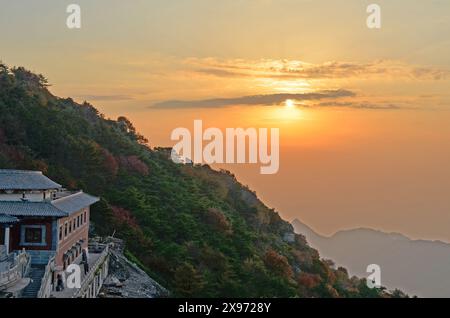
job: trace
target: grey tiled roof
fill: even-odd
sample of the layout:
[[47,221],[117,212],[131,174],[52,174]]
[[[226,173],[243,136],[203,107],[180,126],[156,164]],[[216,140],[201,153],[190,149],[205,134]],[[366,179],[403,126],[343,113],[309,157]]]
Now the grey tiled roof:
[[81,191],[74,194],[52,201],[52,205],[60,210],[65,212],[69,214],[76,212],[99,201],[99,198],[90,195]]
[[17,222],[18,220],[17,218],[9,215],[1,214],[0,215],[0,224],[4,224],[13,223]]
[[36,202],[4,201],[0,201],[0,214],[3,214],[13,216],[21,216],[19,217],[28,216],[35,216],[58,217],[63,217],[69,214],[60,210],[54,206],[49,202]]
[[28,201],[0,201],[0,215],[16,217],[36,216],[51,217],[65,217],[69,215],[93,204],[99,201],[99,198],[92,196],[81,191],[74,194],[69,195],[62,198],[51,201],[34,202]]
[[41,190],[54,189],[61,188],[61,185],[51,180],[39,171],[12,170],[0,169],[0,190]]

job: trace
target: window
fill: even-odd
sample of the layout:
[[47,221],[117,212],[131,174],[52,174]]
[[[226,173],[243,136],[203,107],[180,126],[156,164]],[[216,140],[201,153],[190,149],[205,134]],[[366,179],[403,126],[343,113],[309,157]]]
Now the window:
[[68,233],[68,226],[67,221],[65,224],[64,237],[67,237]]
[[73,222],[69,221],[69,235],[72,231],[72,223]]
[[80,225],[80,215],[78,215],[77,218],[77,227],[81,226]]
[[40,243],[42,239],[42,229],[40,228],[26,228],[25,231],[25,242],[28,243]]
[[59,228],[59,241],[61,241],[63,237],[63,228],[61,225]]
[[20,245],[27,246],[46,246],[46,229],[45,225],[22,225],[21,230]]
[[86,210],[84,213],[84,217],[85,223],[87,221],[86,216]]

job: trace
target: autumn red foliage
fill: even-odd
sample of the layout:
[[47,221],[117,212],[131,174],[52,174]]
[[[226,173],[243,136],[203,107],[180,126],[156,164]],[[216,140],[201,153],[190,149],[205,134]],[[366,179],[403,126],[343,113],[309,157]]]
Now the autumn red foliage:
[[320,284],[321,280],[321,278],[320,276],[316,274],[312,274],[304,272],[303,272],[301,273],[300,273],[297,279],[299,285],[306,287],[307,289],[311,289],[316,287]]
[[266,253],[264,258],[264,262],[267,268],[276,274],[280,275],[284,277],[289,278],[293,276],[293,272],[290,266],[286,257],[282,255],[281,255],[274,250],[273,249],[269,249]]
[[135,172],[145,176],[149,174],[149,170],[148,166],[137,156],[134,155],[130,156],[120,156],[119,159],[120,166],[124,168],[129,171]]
[[106,149],[102,148],[103,160],[103,162],[104,166],[109,173],[114,176],[116,176],[118,172],[119,166],[119,165],[117,161],[113,155]]
[[226,234],[231,234],[232,231],[230,223],[226,217],[223,213],[223,212],[218,209],[214,208],[210,208],[207,210],[206,217],[206,222],[219,231]]
[[117,221],[119,223],[124,223],[135,229],[136,229],[140,228],[135,218],[130,211],[127,210],[121,207],[111,205],[110,208],[114,217]]

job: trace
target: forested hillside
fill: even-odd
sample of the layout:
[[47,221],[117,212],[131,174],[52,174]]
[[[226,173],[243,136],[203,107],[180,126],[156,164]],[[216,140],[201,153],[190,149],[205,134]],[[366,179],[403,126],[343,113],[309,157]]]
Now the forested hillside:
[[251,190],[240,184],[231,173],[216,171],[207,166],[176,165],[168,158],[169,150],[150,147],[146,139],[137,133],[132,124],[124,116],[114,120],[107,119],[88,103],[78,104],[72,100],[55,97],[48,91],[46,78],[21,68],[9,68],[2,64],[0,68],[0,168],[31,169],[40,170],[59,183],[73,189],[80,188],[103,199],[92,208],[92,218],[95,233],[102,235],[115,235],[126,240],[128,256],[176,296],[212,297],[221,296],[250,297],[392,297],[386,291],[367,288],[364,280],[349,278],[345,268],[334,269],[331,261],[320,260],[318,252],[308,246],[303,236],[294,233],[291,225],[281,219],[278,213],[264,205]]

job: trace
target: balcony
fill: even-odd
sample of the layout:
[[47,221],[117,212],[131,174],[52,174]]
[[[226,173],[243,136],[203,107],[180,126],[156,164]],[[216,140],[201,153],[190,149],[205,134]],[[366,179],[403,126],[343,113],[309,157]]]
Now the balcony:
[[[29,281],[25,277],[29,271],[31,260],[30,256],[24,251],[9,254],[3,253],[0,262],[0,292],[6,294],[17,294],[21,290],[27,286]],[[0,249],[4,250],[4,246],[1,246]]]
[[74,298],[87,297],[92,298],[96,297],[105,278],[106,278],[108,272],[109,244],[96,244],[89,244],[89,250],[88,257],[89,271],[85,275],[83,265],[81,264],[82,258],[81,254],[72,264],[80,265],[81,273],[81,288],[68,288],[66,282],[64,290],[56,292],[54,285],[50,297],[55,298]]

